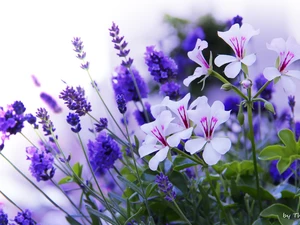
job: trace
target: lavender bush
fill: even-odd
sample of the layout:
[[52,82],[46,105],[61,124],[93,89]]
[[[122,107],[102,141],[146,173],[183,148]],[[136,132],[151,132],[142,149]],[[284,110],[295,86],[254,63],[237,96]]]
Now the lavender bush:
[[[246,51],[248,43],[259,35],[259,31],[243,21],[242,17],[237,16],[215,34],[231,48],[231,53],[222,52],[214,53],[210,45],[205,39],[206,34],[200,26],[187,33],[180,47],[185,51],[184,60],[195,64],[193,74],[182,74],[175,60],[150,43],[145,49],[145,63],[153,80],[159,87],[160,104],[151,104],[149,88],[130,57],[128,43],[121,34],[118,26],[114,22],[108,31],[121,62],[110,80],[114,91],[115,107],[110,109],[102,97],[103,91],[99,89],[89,70],[92,65],[86,59],[82,38],[75,37],[72,42],[76,56],[81,62],[80,68],[85,70],[95,92],[99,98],[99,102],[88,102],[84,88],[68,86],[58,95],[70,111],[65,119],[68,126],[66,132],[76,137],[80,146],[76,151],[79,161],[60,146],[63,141],[56,133],[55,123],[45,108],[39,108],[35,115],[28,113],[22,101],[16,101],[6,108],[0,107],[0,127],[1,135],[0,155],[39,192],[60,212],[65,215],[66,221],[60,222],[74,225],[85,224],[140,225],[153,224],[181,224],[198,225],[225,224],[229,225],[250,224],[256,225],[279,224],[296,224],[300,217],[299,172],[300,146],[300,122],[295,121],[296,87],[292,79],[300,79],[300,71],[288,69],[290,65],[300,58],[300,46],[292,36],[287,39],[275,38],[266,47],[279,55],[272,66],[268,65],[254,80],[250,78],[249,69],[256,61],[256,54]],[[5,145],[11,135],[22,135],[30,143],[26,150],[29,170],[33,178],[28,177],[5,156]],[[5,213],[6,206],[0,209],[0,225],[14,224],[31,225],[39,224],[36,218],[39,212],[31,212],[0,191],[20,212],[14,217]],[[210,96],[198,95],[191,91],[190,85],[205,90],[205,80],[212,82],[216,80],[222,83],[220,89],[231,94],[223,101],[209,102]],[[42,188],[41,182],[47,182],[63,194],[70,207],[63,207],[48,196]],[[273,93],[279,88],[284,88],[287,110],[279,114],[273,102]],[[43,92],[40,96],[56,114],[62,110],[54,98]],[[37,135],[37,140],[29,140],[22,132],[24,126],[30,126]],[[102,104],[108,116],[99,118],[92,104]],[[81,122],[87,116],[92,122],[93,128],[83,126]],[[88,132],[92,138],[86,142],[81,136]],[[136,129],[130,125],[133,120],[139,125]],[[145,135],[139,137],[138,132]]]

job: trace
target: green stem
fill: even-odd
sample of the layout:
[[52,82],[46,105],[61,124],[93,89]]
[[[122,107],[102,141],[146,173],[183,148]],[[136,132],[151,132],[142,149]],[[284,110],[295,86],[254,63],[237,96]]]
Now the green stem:
[[[218,73],[216,71],[212,70],[211,75],[212,75],[218,79],[225,84],[228,84],[226,83],[230,84],[230,82],[229,82],[222,76]],[[236,86],[232,85],[231,87],[234,92],[235,92],[241,97],[246,100],[248,99],[247,96],[242,93]]]
[[229,218],[228,217],[228,216],[224,207],[219,197],[216,192],[212,182],[211,179],[210,174],[208,170],[208,167],[205,167],[204,169],[209,183],[212,190],[213,194],[215,197],[217,201],[217,203],[219,206],[224,215],[226,221],[228,225],[232,224]]
[[148,203],[148,201],[146,195],[144,191],[144,188],[142,187],[142,183],[139,173],[135,157],[134,158],[134,153],[129,133],[126,119],[124,114],[123,113],[124,122],[126,131],[128,138],[130,149],[132,156],[132,160],[133,158],[134,165],[137,175],[138,180],[140,184],[143,195],[143,197],[145,201],[145,205],[147,209],[148,215],[152,218],[151,213]]
[[267,81],[259,90],[254,96],[253,98],[254,98],[258,97],[261,93],[272,81]]
[[174,198],[172,202],[174,203],[174,204],[181,217],[190,225],[193,225],[191,223],[186,217],[180,208],[177,204]]
[[[253,117],[252,112],[252,102],[248,102],[247,107],[248,119],[249,131],[250,133],[249,138],[251,143],[253,160],[255,177],[256,177],[256,182],[257,196],[258,198],[260,211],[262,211],[261,195],[260,191],[260,187],[259,180],[257,163],[256,150],[255,142],[254,137],[254,133],[252,117]],[[249,88],[248,91],[249,96],[251,96],[251,91]]]
[[22,208],[21,208],[11,199],[0,190],[0,194],[1,194],[12,204],[21,211],[23,212]]
[[32,185],[42,194],[56,207],[63,212],[68,216],[74,219],[75,220],[71,215],[58,205],[47,195],[33,182],[23,173],[7,158],[0,152],[0,154],[14,169],[21,175]]
[[193,157],[194,156],[189,155],[186,153],[182,151],[177,148],[172,148],[172,150],[176,152],[178,154],[180,154],[187,158],[188,158],[193,161],[199,164],[200,165],[202,165],[205,164],[198,159]]

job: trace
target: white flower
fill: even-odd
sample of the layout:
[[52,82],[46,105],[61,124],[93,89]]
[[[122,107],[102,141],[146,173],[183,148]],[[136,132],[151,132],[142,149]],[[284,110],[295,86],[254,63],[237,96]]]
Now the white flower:
[[189,118],[203,131],[204,137],[198,137],[195,139],[191,139],[186,142],[185,148],[189,153],[193,154],[199,151],[204,147],[203,156],[204,161],[209,165],[214,165],[220,160],[221,156],[225,154],[231,147],[231,142],[229,138],[223,137],[214,137],[214,133],[217,127],[228,120],[230,116],[230,111],[225,111],[223,103],[219,101],[215,101],[211,107],[208,105],[206,97],[202,97],[201,101],[198,102],[196,109],[188,112]]
[[267,48],[271,50],[276,51],[279,55],[276,67],[268,67],[264,69],[263,73],[266,79],[270,81],[278,77],[282,83],[284,89],[286,93],[293,94],[296,90],[296,86],[294,82],[289,78],[293,77],[299,79],[300,79],[300,71],[294,70],[287,70],[287,67],[295,61],[300,59],[300,46],[293,37],[289,37],[286,42],[281,38],[276,38],[272,40],[270,44],[267,44]]
[[141,158],[152,153],[156,152],[155,156],[152,157],[149,162],[149,168],[154,171],[157,170],[158,164],[164,160],[167,156],[170,147],[168,143],[168,139],[166,137],[175,132],[178,132],[178,127],[170,122],[174,119],[171,112],[167,110],[161,112],[161,114],[157,117],[155,121],[142,125],[141,128],[147,135],[142,145],[139,149],[139,154]]
[[218,32],[218,36],[222,38],[233,50],[235,54],[235,57],[230,55],[220,55],[215,58],[215,64],[219,67],[227,63],[230,63],[225,67],[224,74],[229,78],[235,78],[240,72],[242,67],[242,63],[247,66],[251,66],[256,60],[255,54],[245,55],[245,49],[250,39],[254,36],[259,34],[259,30],[255,30],[251,25],[243,23],[241,27],[237,24],[234,24],[228,31],[224,32]]
[[202,76],[207,74],[209,69],[210,69],[209,63],[207,62],[202,53],[203,50],[208,47],[208,43],[205,40],[197,39],[197,42],[194,49],[192,51],[188,52],[188,57],[192,60],[200,65],[202,67],[197,67],[194,72],[194,74],[184,79],[183,83],[185,86],[189,86],[190,83],[194,80]]

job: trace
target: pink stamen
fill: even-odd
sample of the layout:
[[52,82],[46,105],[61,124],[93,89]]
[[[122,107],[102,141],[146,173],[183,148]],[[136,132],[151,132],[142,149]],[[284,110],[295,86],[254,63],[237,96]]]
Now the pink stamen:
[[189,124],[186,113],[185,107],[183,105],[181,106],[177,109],[181,119],[184,124],[186,128],[189,128]]
[[[165,146],[166,146],[168,145],[166,140],[157,127],[156,125],[151,131],[152,134],[157,138],[159,142]],[[163,131],[164,127],[162,124],[162,129]]]
[[280,72],[283,72],[290,63],[290,62],[294,57],[295,56],[292,52],[288,51],[286,55],[285,54],[285,52],[280,52],[280,56],[281,56],[280,58],[282,59],[284,55],[286,56],[285,57],[280,66],[279,69]]
[[245,47],[246,37],[242,36],[240,40],[239,41],[237,37],[234,37],[230,38],[230,42],[232,43],[236,56],[241,59],[243,58],[244,49]]
[[206,140],[211,140],[216,124],[218,120],[217,118],[213,117],[209,121],[207,117],[202,117],[200,121],[201,125],[202,125]]
[[202,65],[206,67],[208,69],[211,67],[209,65],[203,56],[199,51],[198,54],[196,56],[200,61]]

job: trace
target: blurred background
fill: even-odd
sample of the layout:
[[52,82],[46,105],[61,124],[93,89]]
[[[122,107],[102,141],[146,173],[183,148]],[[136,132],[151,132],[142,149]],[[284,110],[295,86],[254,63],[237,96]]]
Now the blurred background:
[[[134,65],[145,80],[152,82],[144,61],[145,46],[155,45],[157,50],[162,50],[168,55],[180,44],[174,28],[171,24],[172,18],[179,18],[187,22],[185,27],[195,27],[202,17],[210,14],[217,24],[223,26],[236,15],[243,17],[243,22],[252,24],[255,29],[260,29],[259,36],[254,37],[249,46],[249,52],[257,53],[257,62],[250,68],[250,75],[255,78],[265,67],[274,65],[276,57],[275,53],[266,49],[266,43],[277,37],[281,37],[285,39],[289,36],[294,36],[300,44],[300,23],[299,8],[296,0],[267,0],[263,1],[245,0],[184,0],[151,0],[146,1],[130,0],[122,1],[111,0],[106,2],[69,0],[61,1],[0,1],[0,8],[1,46],[0,63],[0,106],[5,107],[17,100],[22,100],[28,111],[35,114],[37,107],[47,107],[39,96],[42,91],[47,93],[54,97],[63,110],[60,114],[49,111],[64,149],[71,152],[76,141],[71,133],[65,134],[69,127],[64,121],[67,111],[63,105],[63,101],[58,98],[59,93],[65,88],[66,84],[75,86],[80,85],[85,88],[88,99],[92,102],[98,101],[91,86],[86,72],[80,68],[81,62],[76,58],[71,41],[75,37],[81,37],[87,54],[86,58],[90,63],[90,73],[98,84],[104,98],[111,107],[115,107],[113,91],[111,85],[111,78],[114,68],[119,65],[121,61],[116,55],[108,30],[111,26],[113,21],[117,24],[129,45],[130,51],[130,57],[134,59]],[[0,157],[0,190],[8,195],[23,208],[29,208],[33,211],[50,204],[37,192]],[[25,173],[30,176],[28,169],[29,163],[26,159],[25,147],[30,144],[20,135],[11,137],[7,143],[3,153]],[[54,210],[39,216],[40,224],[65,224],[63,217]],[[279,111],[287,107],[287,95],[278,87],[273,97]],[[38,185],[45,188],[46,192],[62,205],[66,204],[65,199],[56,193],[53,187],[39,183]],[[16,214],[17,209],[0,195],[0,200],[6,212],[10,213],[11,217]],[[218,99],[223,100],[225,95],[220,95],[218,90],[212,89],[208,92],[211,101]],[[97,104],[93,104],[93,111],[97,117],[106,115],[102,107]],[[31,129],[25,129],[24,134],[33,140],[37,138]],[[296,119],[300,119],[300,106],[296,103]],[[32,79],[32,74],[40,81],[40,87],[36,86]],[[300,92],[296,96],[297,103]],[[163,98],[158,97],[154,102]],[[182,74],[188,76],[192,74]],[[295,81],[298,86],[299,81]]]

